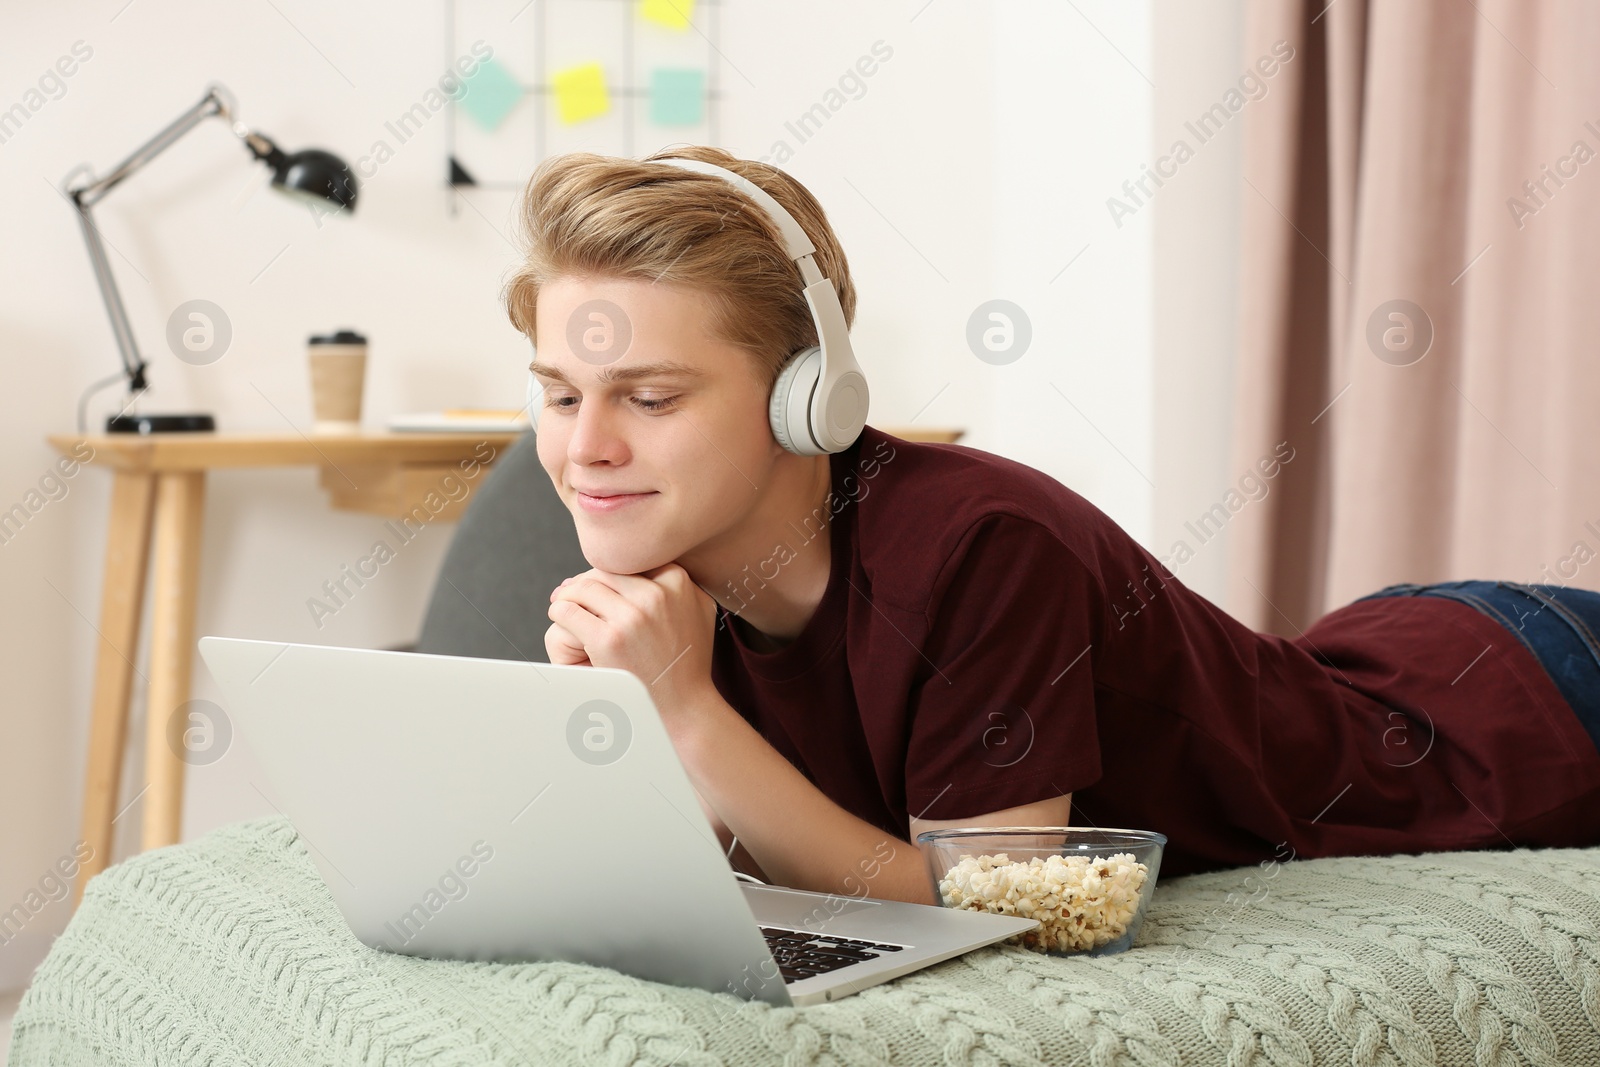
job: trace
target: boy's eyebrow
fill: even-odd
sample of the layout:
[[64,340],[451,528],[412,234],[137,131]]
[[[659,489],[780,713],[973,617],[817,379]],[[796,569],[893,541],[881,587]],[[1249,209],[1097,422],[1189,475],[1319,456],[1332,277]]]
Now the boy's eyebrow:
[[[678,361],[667,360],[652,363],[602,367],[598,375],[600,381],[605,384],[655,377],[671,376],[696,379],[704,377],[704,372],[694,366]],[[529,364],[529,370],[534,374],[566,384],[571,384],[566,375],[554,366],[535,360]]]

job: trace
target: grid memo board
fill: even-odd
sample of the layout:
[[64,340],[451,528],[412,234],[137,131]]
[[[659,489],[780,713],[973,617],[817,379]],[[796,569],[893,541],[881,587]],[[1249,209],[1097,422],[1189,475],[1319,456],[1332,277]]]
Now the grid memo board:
[[578,150],[635,158],[678,143],[718,144],[720,0],[446,0],[448,63],[477,60],[486,45],[492,53],[474,69],[447,110],[449,185],[522,189],[537,163],[550,156]]

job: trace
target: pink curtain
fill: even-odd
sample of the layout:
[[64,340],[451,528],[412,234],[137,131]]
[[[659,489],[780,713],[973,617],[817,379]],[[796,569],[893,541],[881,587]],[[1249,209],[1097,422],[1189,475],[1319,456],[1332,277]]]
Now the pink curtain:
[[1600,3],[1568,0],[1248,0],[1245,53],[1250,60],[1286,40],[1295,53],[1244,115],[1240,321],[1234,466],[1253,465],[1285,440],[1296,450],[1264,498],[1234,520],[1226,608],[1258,630],[1293,636],[1325,612],[1391,583],[1493,578],[1600,587],[1600,193]]

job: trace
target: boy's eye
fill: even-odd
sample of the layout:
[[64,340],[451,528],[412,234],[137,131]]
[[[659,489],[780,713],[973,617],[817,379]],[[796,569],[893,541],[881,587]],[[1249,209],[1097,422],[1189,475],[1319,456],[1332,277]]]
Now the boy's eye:
[[[631,403],[640,409],[649,412],[658,412],[668,410],[677,402],[679,396],[657,397],[634,396],[629,398]],[[570,410],[577,405],[579,398],[575,396],[554,394],[547,390],[544,395],[544,403],[546,407],[561,410]]]

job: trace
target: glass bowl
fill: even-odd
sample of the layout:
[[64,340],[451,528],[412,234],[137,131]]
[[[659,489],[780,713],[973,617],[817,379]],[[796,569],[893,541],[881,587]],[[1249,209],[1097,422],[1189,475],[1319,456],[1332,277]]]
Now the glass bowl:
[[948,907],[1039,919],[1042,926],[1010,941],[1050,955],[1108,955],[1128,950],[1138,933],[1158,878],[1166,836],[1152,831],[1069,827],[973,827],[927,831],[915,839],[925,858],[936,898]]

